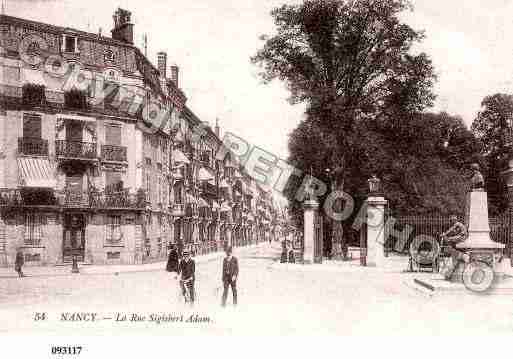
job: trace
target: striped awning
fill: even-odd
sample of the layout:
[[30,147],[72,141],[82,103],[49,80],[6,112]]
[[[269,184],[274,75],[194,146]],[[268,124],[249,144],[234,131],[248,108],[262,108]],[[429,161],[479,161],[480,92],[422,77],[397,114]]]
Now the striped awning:
[[198,206],[199,208],[203,208],[210,207],[210,206],[206,200],[200,197],[198,201]]
[[25,157],[23,158],[18,158],[18,164],[20,183],[21,187],[53,188],[57,187],[57,181],[55,175],[55,168],[47,158],[33,158]]
[[183,154],[183,152],[177,149],[173,151],[172,155],[172,159],[174,163],[181,163],[190,164],[190,160]]

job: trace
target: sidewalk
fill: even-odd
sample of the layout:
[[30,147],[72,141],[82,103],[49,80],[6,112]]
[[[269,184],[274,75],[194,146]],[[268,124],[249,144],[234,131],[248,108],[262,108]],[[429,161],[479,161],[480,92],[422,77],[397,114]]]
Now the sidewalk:
[[[107,274],[117,275],[123,273],[150,272],[155,271],[164,271],[168,260],[144,264],[122,265],[79,265],[80,275],[109,275]],[[27,277],[42,277],[65,276],[78,275],[71,273],[71,264],[66,266],[61,265],[57,266],[50,265],[46,266],[37,266],[25,267],[24,271]],[[225,255],[223,251],[203,255],[199,255],[193,258],[197,264],[204,263],[220,259]],[[0,270],[0,278],[6,278],[17,277],[13,267],[2,267]],[[258,244],[250,245],[246,247],[240,247],[236,248],[237,254],[240,255],[246,252],[259,248],[260,246],[268,244],[265,242]]]
[[[392,255],[386,257],[383,267],[362,266],[358,257],[345,261],[339,260],[330,260],[323,258],[323,262],[319,264],[285,263],[275,262],[269,265],[269,269],[274,270],[296,271],[307,272],[339,272],[344,273],[373,272],[387,274],[415,274],[419,275],[432,274],[428,272],[409,272],[409,256]],[[496,274],[500,277],[513,278],[513,269],[509,258],[504,258],[497,266],[495,270]]]

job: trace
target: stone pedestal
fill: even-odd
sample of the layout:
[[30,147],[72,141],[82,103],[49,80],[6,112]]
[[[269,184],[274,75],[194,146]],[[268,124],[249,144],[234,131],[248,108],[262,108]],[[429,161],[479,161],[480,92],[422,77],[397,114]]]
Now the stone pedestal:
[[385,208],[388,202],[384,197],[369,197],[367,200],[367,247],[366,256],[367,254],[366,262],[367,266],[383,267],[385,260],[385,253],[384,249],[385,237]]
[[313,264],[315,257],[315,235],[316,237],[315,228],[315,221],[319,204],[318,204],[317,200],[307,200],[303,203],[304,213],[304,227],[303,260],[304,264]]
[[473,191],[467,194],[466,223],[468,231],[468,236],[465,241],[457,244],[456,247],[465,250],[472,250],[473,253],[477,249],[488,251],[499,250],[506,247],[502,244],[491,240],[490,235],[490,230],[488,216],[487,193],[483,191]]

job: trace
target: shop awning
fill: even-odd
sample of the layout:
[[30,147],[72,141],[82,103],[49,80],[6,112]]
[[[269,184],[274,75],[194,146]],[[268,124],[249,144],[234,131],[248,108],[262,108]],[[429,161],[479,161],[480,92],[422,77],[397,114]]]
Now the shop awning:
[[43,72],[27,68],[23,68],[23,76],[26,84],[27,83],[28,83],[36,85],[44,85],[46,86],[47,84],[43,77]]
[[203,208],[210,207],[210,206],[206,200],[200,197],[198,201],[198,206],[199,208]]
[[28,158],[18,158],[18,164],[20,181],[20,185],[24,187],[51,188],[55,188],[57,185],[57,181],[55,175],[55,169],[54,167],[47,158]]
[[210,181],[214,179],[214,175],[209,170],[204,167],[200,167],[198,175],[198,179],[201,181]]
[[190,160],[183,154],[183,152],[177,149],[173,151],[172,156],[173,156],[172,159],[174,163],[181,163],[190,164]]

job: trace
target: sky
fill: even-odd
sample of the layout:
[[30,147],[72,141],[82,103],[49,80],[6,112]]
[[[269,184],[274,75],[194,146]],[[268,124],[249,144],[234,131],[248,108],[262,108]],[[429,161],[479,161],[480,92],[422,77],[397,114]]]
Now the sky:
[[[269,12],[281,4],[299,2],[287,0],[146,0],[5,0],[6,14],[96,33],[101,26],[104,35],[110,34],[113,22],[112,15],[118,6],[132,11],[136,45],[141,48],[144,32],[148,37],[148,57],[155,65],[157,51],[167,51],[169,64],[176,63],[180,68],[180,85],[188,97],[188,106],[203,120],[214,124],[219,117],[221,127],[284,159],[288,156],[287,144],[289,135],[303,117],[304,105],[291,106],[287,101],[289,95],[284,85],[278,81],[264,86],[257,75],[259,69],[250,63],[250,58],[263,44],[259,39],[260,34],[273,34],[274,28]],[[499,0],[469,0],[461,1],[439,0],[413,1],[415,11],[403,14],[403,19],[415,29],[424,30],[426,38],[415,50],[426,52],[432,59],[438,78],[434,91],[438,97],[433,111],[445,111],[462,117],[469,127],[479,109],[483,97],[499,92],[511,93],[513,68],[513,44],[508,35],[513,33],[513,1]]]

